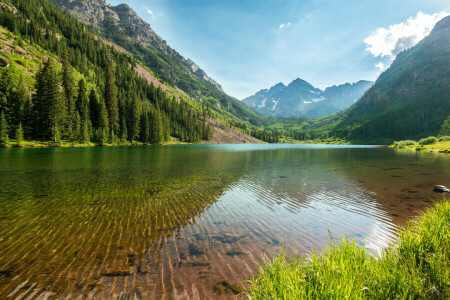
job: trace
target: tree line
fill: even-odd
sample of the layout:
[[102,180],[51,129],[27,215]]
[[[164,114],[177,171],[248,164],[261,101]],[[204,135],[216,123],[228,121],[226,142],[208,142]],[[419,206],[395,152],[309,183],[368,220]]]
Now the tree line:
[[85,27],[48,0],[11,0],[17,9],[16,11],[4,7],[0,8],[0,24],[15,34],[21,44],[25,42],[40,47],[53,54],[56,58],[48,58],[35,76],[35,85],[31,87],[25,86],[23,78],[15,81],[8,67],[0,73],[0,136],[2,144],[6,145],[9,138],[59,142],[63,140],[85,143],[114,144],[138,141],[143,143],[158,144],[168,141],[172,136],[186,142],[196,142],[212,138],[212,131],[206,119],[210,112],[206,107],[200,113],[181,99],[177,99],[138,76],[134,71],[135,59],[126,53],[120,53],[97,40]]

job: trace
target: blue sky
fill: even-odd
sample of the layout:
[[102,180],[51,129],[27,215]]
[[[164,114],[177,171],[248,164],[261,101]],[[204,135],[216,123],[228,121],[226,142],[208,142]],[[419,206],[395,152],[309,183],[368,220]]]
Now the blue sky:
[[450,0],[361,0],[357,1],[315,0],[294,1],[250,0],[107,0],[112,5],[127,3],[173,48],[185,57],[193,60],[213,78],[222,85],[227,93],[240,99],[280,82],[287,83],[298,77],[303,79],[320,88],[347,82],[355,82],[361,79],[375,80],[381,71],[389,65],[398,51],[413,45],[427,34],[437,20],[450,12]]

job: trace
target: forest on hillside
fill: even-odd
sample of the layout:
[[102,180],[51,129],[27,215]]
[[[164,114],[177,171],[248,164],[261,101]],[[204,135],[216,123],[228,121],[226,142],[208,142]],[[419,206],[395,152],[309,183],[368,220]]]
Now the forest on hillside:
[[211,126],[206,120],[210,110],[203,106],[202,111],[194,109],[187,103],[149,84],[134,72],[135,58],[125,53],[120,53],[96,39],[85,27],[50,1],[30,0],[12,0],[13,6],[2,6],[0,10],[0,24],[14,34],[16,38],[15,46],[22,47],[25,43],[49,53],[34,77],[35,86],[26,86],[24,79],[14,80],[17,76],[11,68],[2,68],[0,76],[0,109],[1,117],[0,128],[2,145],[7,146],[10,138],[15,139],[45,140],[57,143],[61,141],[77,141],[81,143],[116,144],[131,142],[158,144],[168,141],[171,136],[186,142],[196,142],[212,138]]

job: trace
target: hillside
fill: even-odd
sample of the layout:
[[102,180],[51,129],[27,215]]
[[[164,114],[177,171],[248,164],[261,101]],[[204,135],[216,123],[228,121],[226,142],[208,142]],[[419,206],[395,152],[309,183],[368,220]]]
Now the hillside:
[[450,17],[446,17],[436,24],[432,32],[417,45],[399,54],[390,67],[380,75],[376,82],[358,102],[350,108],[341,122],[337,125],[332,134],[342,137],[353,139],[375,139],[379,138],[396,139],[415,139],[438,134],[444,121],[450,114]]
[[260,142],[254,138],[224,124],[234,124],[227,116],[214,112],[206,106],[191,99],[167,84],[163,84],[143,63],[137,60],[123,48],[98,36],[48,0],[12,0],[0,2],[0,56],[1,60],[0,71],[0,141],[3,147],[8,145],[8,139],[26,140],[52,141],[54,146],[63,143],[80,144],[128,144],[132,143],[157,144],[172,140],[184,142],[199,142],[203,140],[211,143],[224,141],[231,143]]
[[146,67],[150,68],[159,80],[173,87],[182,91],[197,101],[204,104],[214,111],[236,122],[248,122],[257,126],[266,121],[264,117],[234,98],[224,93],[221,86],[211,78],[198,66],[191,60],[183,57],[154,32],[150,25],[146,23],[126,4],[115,6],[108,5],[105,0],[52,0],[57,4],[86,24],[91,26],[100,35],[130,52],[136,58],[144,63]]
[[329,87],[323,91],[313,86],[307,82],[299,78],[291,82],[287,87],[283,83],[279,83],[269,89],[264,89],[249,97],[241,101],[266,116],[279,117],[305,116],[311,118],[320,117],[334,113],[344,109],[355,103],[370,87],[374,83],[367,81],[361,81],[351,84],[348,83],[341,85]]

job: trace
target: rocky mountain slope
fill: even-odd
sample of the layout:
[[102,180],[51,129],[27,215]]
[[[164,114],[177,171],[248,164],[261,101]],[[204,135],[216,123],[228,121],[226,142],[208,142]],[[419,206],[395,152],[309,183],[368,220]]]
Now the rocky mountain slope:
[[150,25],[145,22],[126,4],[114,6],[107,4],[105,0],[51,0],[55,3],[76,17],[81,21],[93,27],[101,38],[108,40],[125,49],[152,71],[158,80],[167,84],[209,107],[214,111],[231,119],[235,122],[248,122],[257,126],[265,122],[265,118],[238,100],[229,96],[223,91],[221,86],[211,78],[196,64],[191,60],[183,57],[154,32]]
[[280,82],[269,89],[265,89],[258,92],[254,95],[241,100],[246,104],[264,115],[277,117],[296,116],[319,117],[334,113],[338,111],[346,108],[355,103],[373,83],[369,81],[359,81],[353,84],[346,83],[342,85],[329,87],[323,91],[313,86],[304,80],[298,78],[286,86]]
[[358,102],[346,113],[344,118],[337,126],[333,133],[339,136],[350,138],[367,138],[412,139],[438,134],[443,122],[450,114],[450,17],[446,17],[437,23],[432,32],[417,45],[400,53],[390,67],[378,78],[376,82]]
[[169,56],[179,60],[184,63],[187,71],[192,75],[206,82],[210,83],[218,89],[222,90],[221,86],[211,78],[193,62],[189,59],[185,59],[177,52],[169,46],[166,41],[156,34],[148,23],[144,22],[138,14],[126,4],[122,4],[115,6],[107,4],[105,0],[54,0],[54,2],[71,13],[81,21],[85,23],[99,28],[103,31],[108,30],[111,26],[115,26],[119,32],[131,40],[139,42],[145,45],[150,46]]

